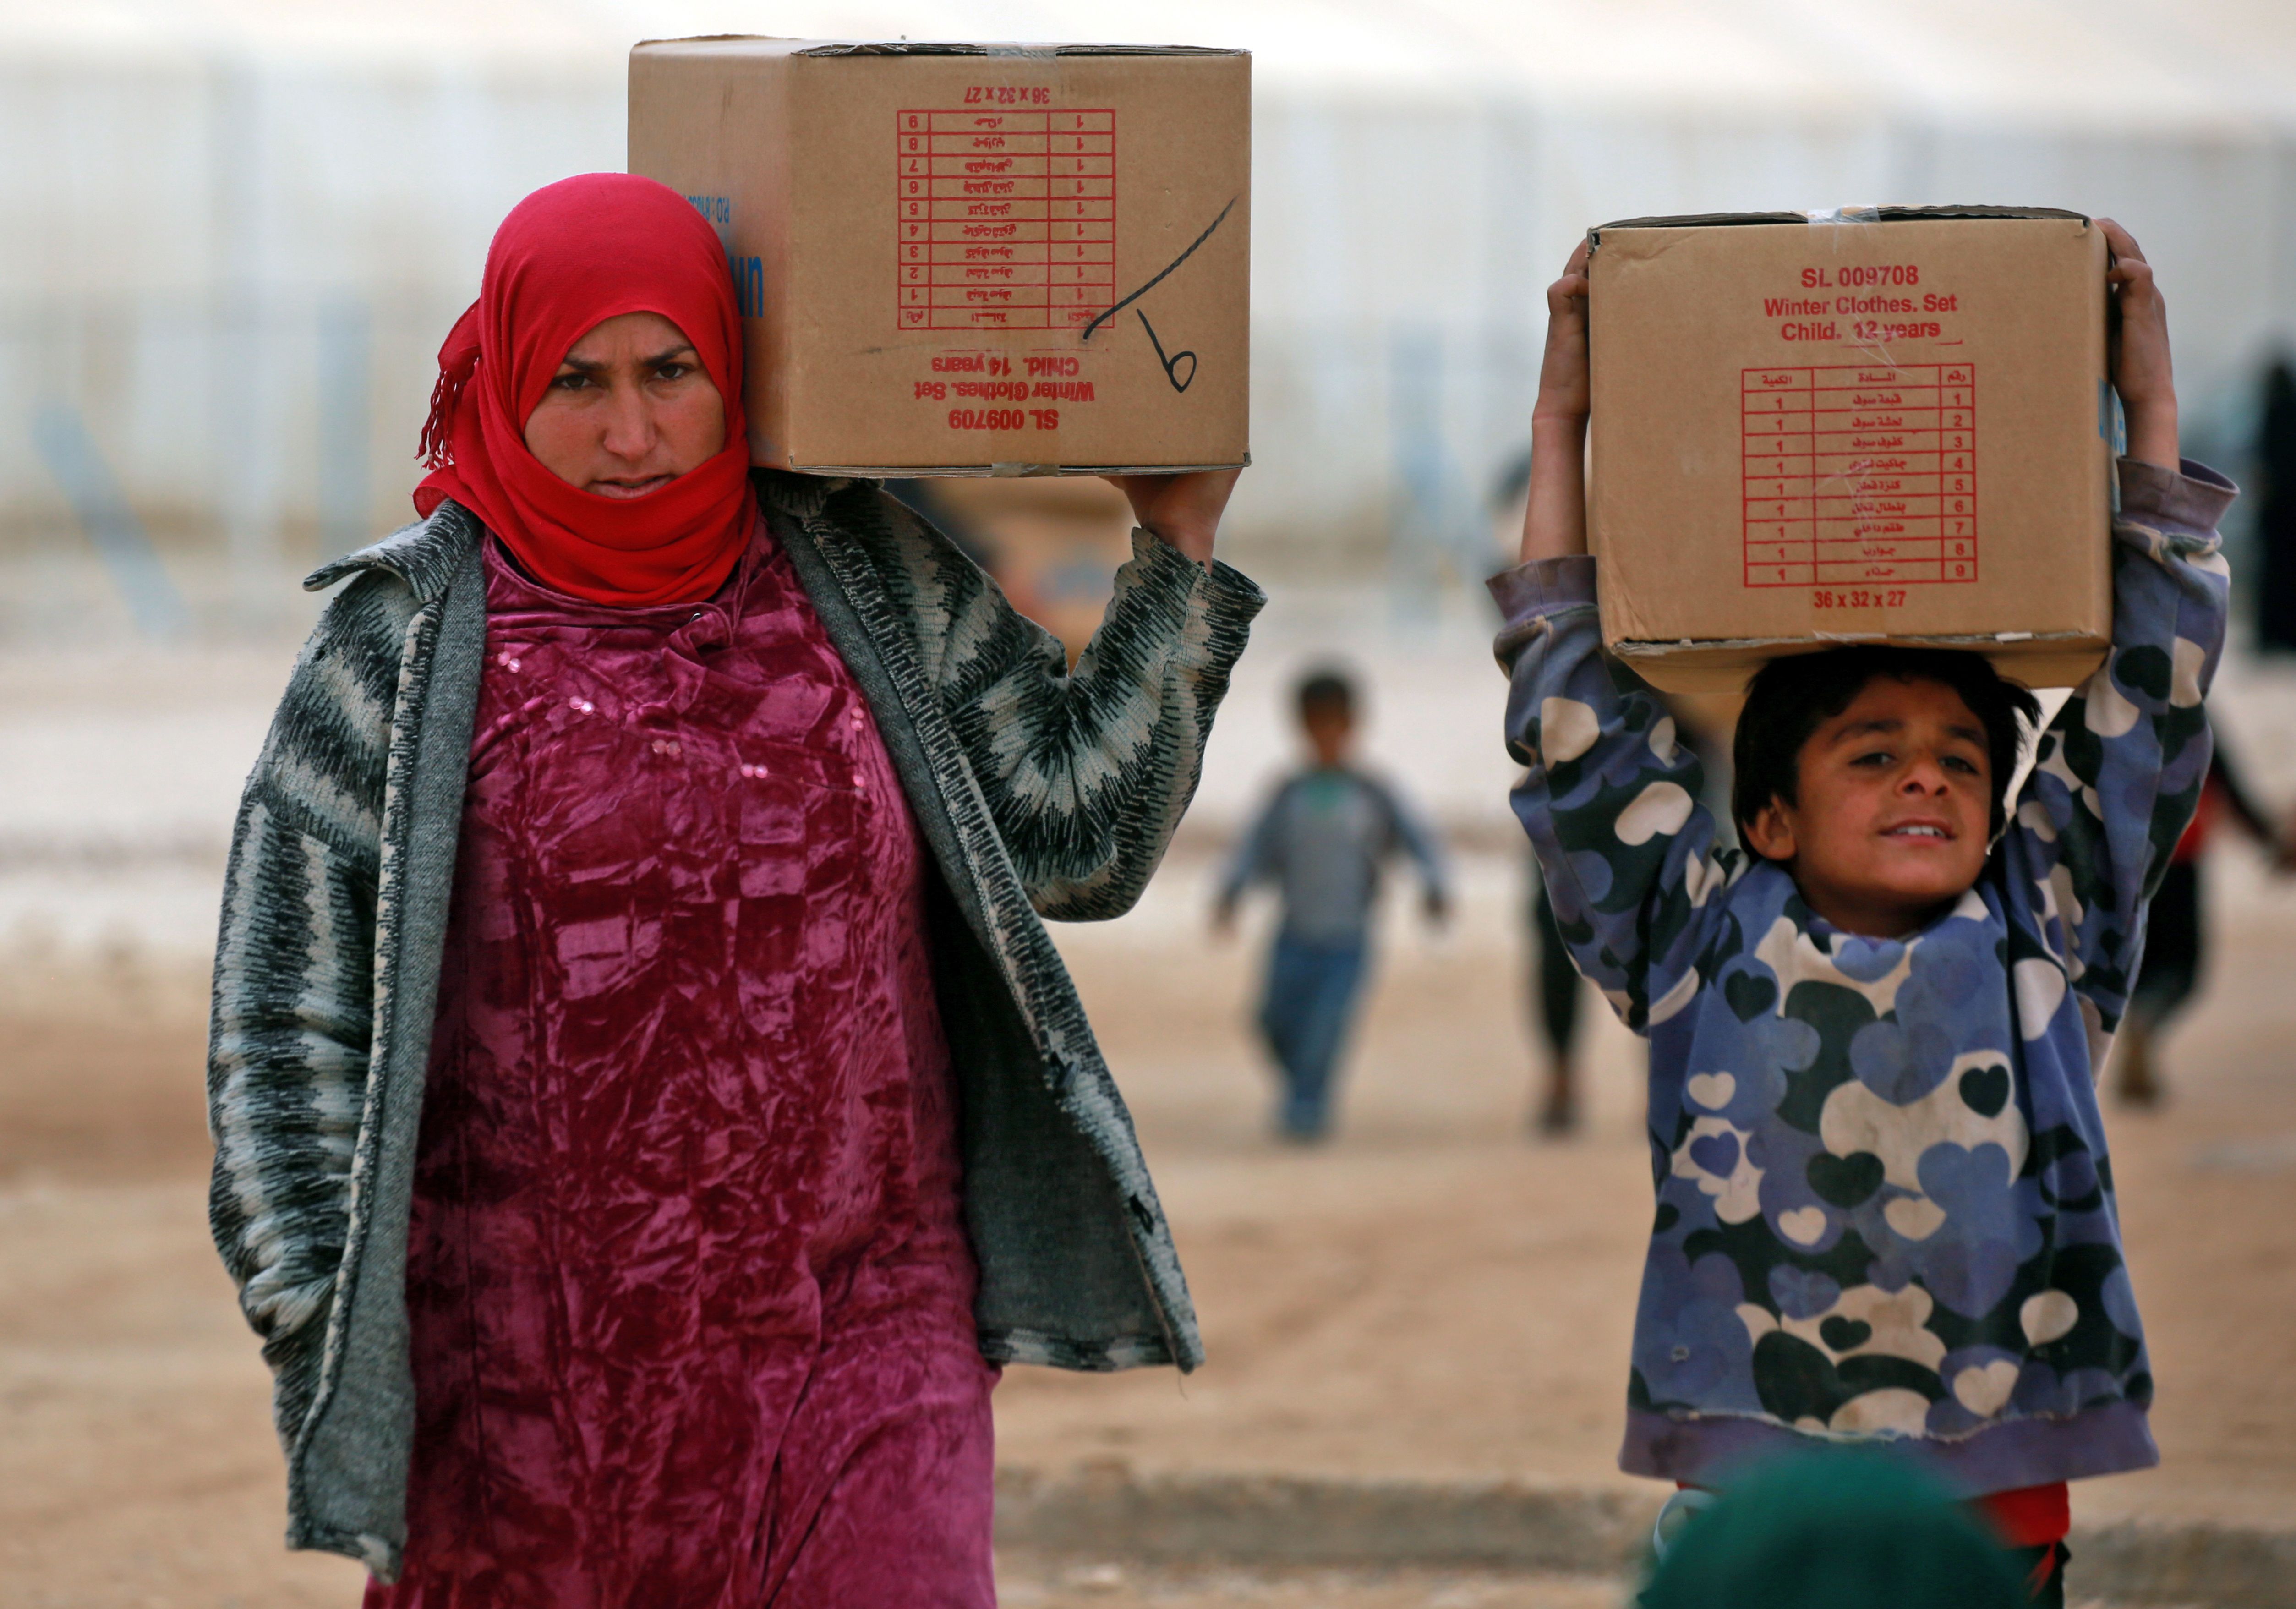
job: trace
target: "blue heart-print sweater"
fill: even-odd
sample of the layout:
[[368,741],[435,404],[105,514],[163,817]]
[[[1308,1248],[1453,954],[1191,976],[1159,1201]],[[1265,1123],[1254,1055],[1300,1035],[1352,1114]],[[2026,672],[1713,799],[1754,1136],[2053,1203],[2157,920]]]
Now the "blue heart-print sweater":
[[2036,764],[1978,883],[1933,924],[1906,940],[1867,940],[1832,927],[1805,907],[1787,870],[1716,848],[1697,762],[1656,699],[1617,691],[1602,654],[1592,558],[1529,563],[1491,582],[1506,620],[1496,647],[1511,678],[1507,743],[1529,774],[1513,794],[1575,962],[1650,1045],[1649,1128],[1657,1202],[1636,1326],[1622,1466],[1631,1473],[1710,1485],[1736,1460],[1795,1437],[1896,1441],[1916,1448],[1972,1495],[2151,1465],[2150,1365],[2124,1260],[2095,1080],[2137,972],[2146,901],[2196,803],[2211,749],[2203,703],[2225,634],[2227,578],[2214,529],[2234,490],[2213,471],[2122,461],[2114,540],[2115,631],[2108,659],[2040,735]]

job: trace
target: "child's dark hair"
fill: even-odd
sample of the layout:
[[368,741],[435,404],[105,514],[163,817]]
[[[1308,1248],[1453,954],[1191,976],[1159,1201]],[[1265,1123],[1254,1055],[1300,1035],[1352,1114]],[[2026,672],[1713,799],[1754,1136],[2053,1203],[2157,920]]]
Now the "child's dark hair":
[[1309,673],[1298,685],[1296,694],[1298,712],[1303,721],[1320,711],[1331,710],[1347,718],[1353,717],[1356,700],[1355,687],[1349,677],[1336,669],[1321,669]]
[[1993,787],[1989,833],[1997,837],[2005,825],[2007,789],[2024,744],[2018,718],[2038,727],[2040,704],[2030,691],[2001,677],[1981,655],[1966,651],[1862,644],[1772,660],[1753,677],[1734,737],[1732,810],[1742,841],[1748,840],[1747,826],[1775,797],[1791,804],[1797,800],[1800,750],[1821,725],[1845,710],[1868,684],[1877,678],[1940,683],[1955,692],[1986,730]]

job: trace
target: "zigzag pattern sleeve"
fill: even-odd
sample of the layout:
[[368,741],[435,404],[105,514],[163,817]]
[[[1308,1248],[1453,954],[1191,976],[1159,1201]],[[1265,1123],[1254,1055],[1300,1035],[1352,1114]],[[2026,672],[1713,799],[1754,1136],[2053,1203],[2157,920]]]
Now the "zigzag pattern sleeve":
[[210,1227],[248,1318],[280,1379],[276,1409],[283,1436],[292,1438],[316,1383],[315,1326],[323,1326],[331,1304],[348,1221],[352,1149],[367,1080],[375,918],[388,741],[410,596],[381,579],[352,587],[331,604],[300,656],[243,796],[229,856],[214,977],[207,1078],[209,1125],[217,1153],[210,1188]]
[[1130,908],[1155,870],[1196,789],[1211,724],[1265,594],[1240,573],[1218,562],[1206,570],[1144,530],[1133,533],[1133,559],[1119,571],[1107,615],[1071,672],[1058,639],[1013,610],[992,579],[890,498],[877,497],[870,515],[895,526],[898,572],[885,579],[916,624],[921,658],[1036,911],[1065,921],[1111,919]]

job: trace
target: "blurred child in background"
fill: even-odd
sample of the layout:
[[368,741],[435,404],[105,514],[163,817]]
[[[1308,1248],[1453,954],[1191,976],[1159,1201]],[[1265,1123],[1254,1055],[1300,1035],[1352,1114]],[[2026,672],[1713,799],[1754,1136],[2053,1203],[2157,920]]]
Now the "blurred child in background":
[[1534,980],[1536,1017],[1546,1042],[1548,1055],[1544,1088],[1532,1122],[1538,1134],[1557,1138],[1573,1133],[1578,1123],[1578,1087],[1577,1047],[1582,981],[1558,927],[1547,885],[1534,862],[1530,875],[1531,899],[1530,927],[1537,955]]
[[1247,887],[1262,881],[1276,887],[1283,914],[1270,953],[1259,1024],[1284,1081],[1277,1127],[1284,1137],[1306,1143],[1322,1138],[1330,1128],[1332,1080],[1368,968],[1372,922],[1383,865],[1399,851],[1415,861],[1423,880],[1424,909],[1431,924],[1444,921],[1449,904],[1446,870],[1438,849],[1392,789],[1350,764],[1357,722],[1354,685],[1339,671],[1309,674],[1297,688],[1298,717],[1310,751],[1309,763],[1281,783],[1242,841],[1222,883],[1214,916],[1217,931],[1232,932],[1237,905]]
[[2175,847],[2150,907],[2144,955],[2114,1062],[2116,1096],[2124,1106],[2152,1108],[2163,1099],[2155,1052],[2158,1035],[2189,1000],[2201,981],[2206,959],[2206,909],[2201,875],[2202,858],[2227,812],[2244,831],[2273,852],[2275,871],[2285,875],[2295,866],[2290,842],[2251,799],[2219,734],[2194,818]]

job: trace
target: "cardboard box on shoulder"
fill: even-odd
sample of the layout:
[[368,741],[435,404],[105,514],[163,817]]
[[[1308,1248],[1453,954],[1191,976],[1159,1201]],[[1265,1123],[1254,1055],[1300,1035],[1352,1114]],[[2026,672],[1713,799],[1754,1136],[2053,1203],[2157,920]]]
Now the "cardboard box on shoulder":
[[2046,209],[1883,208],[1841,215],[1761,214],[1630,220],[1590,231],[1591,428],[1589,540],[1601,562],[1601,612],[1605,644],[1660,688],[1679,692],[1734,692],[1768,658],[1864,640],[1983,651],[2005,675],[2035,687],[2078,684],[2102,661],[2112,623],[2109,541],[2116,418],[2106,371],[2105,242],[2088,218]]
[[1248,463],[1250,55],[1184,47],[873,44],[715,37],[641,43],[630,55],[628,168],[686,194],[726,239],[747,332],[746,403],[755,463],[810,472],[888,475],[1046,474],[1230,467]]

